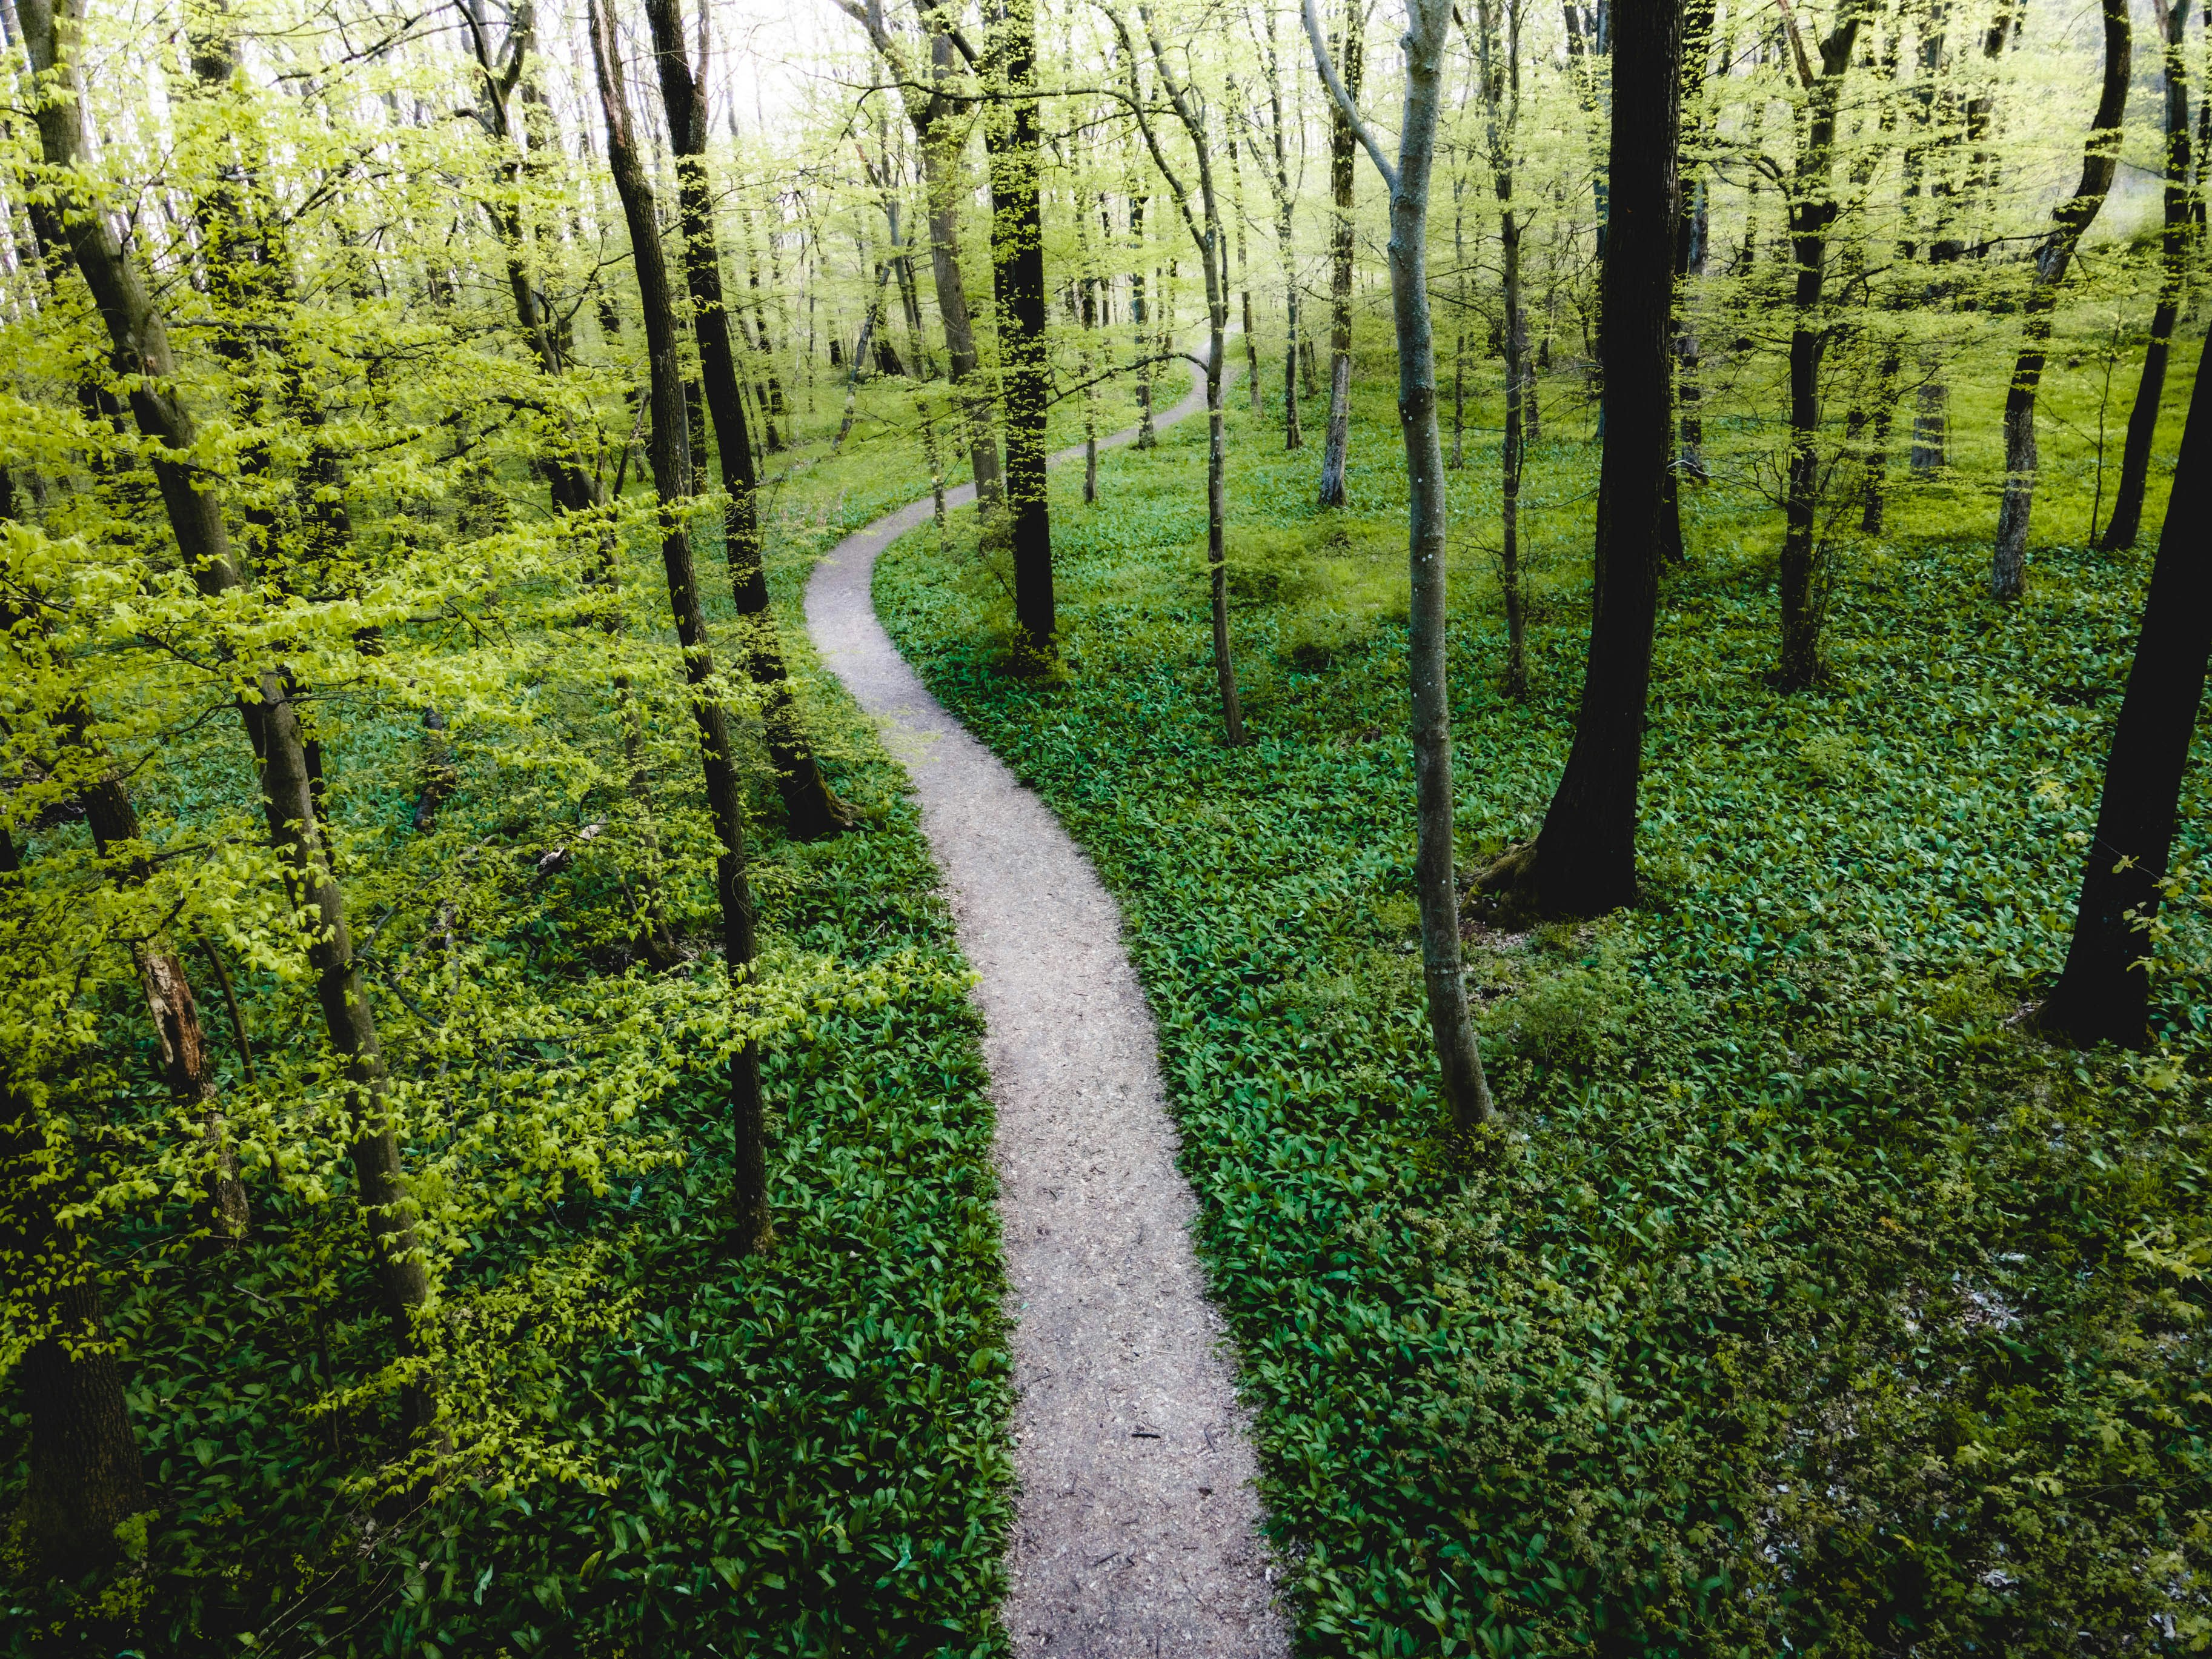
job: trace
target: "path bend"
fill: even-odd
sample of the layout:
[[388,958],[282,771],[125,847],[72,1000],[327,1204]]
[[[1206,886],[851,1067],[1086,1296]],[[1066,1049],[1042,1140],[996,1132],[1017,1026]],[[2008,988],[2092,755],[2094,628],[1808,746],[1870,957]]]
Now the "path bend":
[[[962,950],[976,973],[996,1129],[1001,1231],[1014,1316],[1016,1514],[1006,1621],[1018,1655],[1088,1659],[1278,1659],[1290,1650],[1255,1487],[1257,1465],[1218,1315],[1208,1301],[1192,1240],[1196,1200],[1175,1164],[1179,1139],[1164,1110],[1154,1023],[1122,944],[1119,908],[1054,814],[929,694],[877,621],[871,591],[875,561],[890,542],[932,517],[925,498],[843,539],[816,568],[805,593],[808,629],[821,656],[876,722],[914,781],[924,830],[947,888]],[[1160,428],[1205,410],[1202,369],[1189,395],[1154,418]],[[1133,442],[1133,427],[1099,441],[1102,450]],[[973,502],[973,484],[947,492],[947,507]],[[1083,456],[1079,447],[1053,455],[1054,466]]]

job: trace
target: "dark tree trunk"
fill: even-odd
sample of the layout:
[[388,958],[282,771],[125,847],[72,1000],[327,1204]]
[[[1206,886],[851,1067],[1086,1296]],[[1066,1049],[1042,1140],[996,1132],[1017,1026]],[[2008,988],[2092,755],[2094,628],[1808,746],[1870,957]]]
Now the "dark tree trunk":
[[[1352,359],[1352,302],[1354,251],[1354,132],[1344,109],[1332,106],[1330,161],[1333,207],[1329,402],[1323,461],[1317,498],[1322,507],[1345,505]],[[1363,78],[1364,12],[1362,0],[1346,0],[1340,44],[1343,83],[1351,103],[1356,107]]]
[[30,1420],[28,1478],[19,1516],[33,1559],[46,1572],[72,1583],[110,1566],[118,1553],[116,1526],[148,1508],[139,1451],[128,1415],[118,1365],[102,1321],[98,1272],[82,1226],[59,1224],[58,1212],[82,1195],[68,1147],[54,1147],[26,1088],[13,1078],[0,1078],[0,1253],[15,1293],[30,1312],[33,1334],[18,1364],[21,1396]]
[[2028,529],[2039,462],[2034,423],[2039,380],[2044,369],[2058,293],[2078,245],[2100,210],[2116,173],[2122,123],[2131,69],[2131,36],[2127,0],[2103,0],[2105,61],[2103,83],[2075,191],[2053,210],[2054,225],[2036,252],[2033,279],[2023,308],[2023,337],[2005,404],[2006,474],[1990,580],[1990,596],[2000,600],[2015,599],[2024,592]]
[[1820,45],[1820,67],[1816,76],[1800,46],[1797,58],[1808,97],[1788,209],[1795,268],[1789,380],[1790,444],[1784,495],[1784,535],[1779,563],[1780,647],[1776,681],[1784,690],[1810,685],[1820,675],[1820,632],[1824,612],[1817,517],[1820,501],[1820,372],[1832,327],[1823,308],[1828,234],[1839,210],[1832,174],[1837,110],[1862,16],[1854,4],[1839,14],[1835,28]]
[[[595,67],[607,126],[610,164],[629,229],[647,343],[652,415],[650,460],[660,507],[664,568],[700,740],[706,793],[720,846],[716,874],[727,970],[733,990],[745,981],[756,956],[755,914],[749,890],[744,814],[726,713],[712,690],[714,666],[698,591],[684,505],[690,490],[681,372],[673,300],[660,243],[653,197],[641,160],[626,100],[611,19],[604,0],[592,0],[589,20]],[[753,1249],[768,1230],[765,1143],[757,1048],[748,1042],[729,1063],[729,1098],[733,1145],[732,1245],[740,1252]]]
[[[285,672],[263,670],[254,677],[259,698],[240,697],[240,713],[260,765],[261,793],[272,840],[301,900],[316,913],[308,954],[331,1045],[344,1061],[352,1088],[353,1162],[371,1240],[375,1279],[401,1352],[416,1353],[413,1314],[429,1301],[429,1279],[415,1239],[413,1216],[387,1109],[383,1062],[366,990],[355,970],[342,891],[325,856],[315,802],[315,771]],[[132,407],[142,431],[166,455],[189,453],[198,436],[190,414],[175,392],[179,374],[162,317],[138,271],[124,255],[105,214],[74,198],[56,210],[67,221],[69,245],[105,321],[116,359],[133,370]],[[182,461],[157,459],[155,463],[173,535],[198,590],[210,598],[239,586],[217,495],[198,489]],[[46,101],[38,115],[45,159],[60,170],[74,166],[82,131],[82,103],[70,66],[52,77],[66,92]],[[58,21],[75,31],[77,0],[26,0],[21,8],[34,70],[52,75],[57,64]],[[403,1428],[427,1431],[437,1414],[434,1392],[420,1380],[401,1390]]]
[[1501,446],[1500,580],[1507,613],[1508,649],[1505,688],[1508,696],[1520,698],[1528,693],[1523,598],[1519,578],[1518,512],[1524,462],[1523,404],[1528,374],[1528,332],[1522,290],[1521,225],[1516,210],[1514,156],[1520,100],[1518,6],[1508,5],[1502,30],[1496,0],[1479,0],[1475,54],[1482,98],[1486,110],[1486,134],[1494,186],[1500,208],[1503,324],[1501,336],[1505,375],[1504,428]]
[[[1447,653],[1448,509],[1425,256],[1432,166],[1452,7],[1448,0],[1408,0],[1409,25],[1403,41],[1407,74],[1398,167],[1389,171],[1370,138],[1370,149],[1390,190],[1389,265],[1399,368],[1399,409],[1408,472],[1411,592],[1408,662],[1417,797],[1416,878],[1427,1006],[1447,1112],[1462,1133],[1491,1121],[1496,1115],[1469,1015],[1461,948],[1455,856],[1454,785]],[[1311,1],[1307,0],[1307,27],[1338,114],[1349,125],[1357,118],[1354,97],[1329,71]]]
[[757,507],[758,483],[720,281],[719,247],[705,160],[708,121],[705,100],[686,54],[677,0],[648,0],[647,9],[655,46],[656,64],[676,159],[684,268],[691,300],[705,402],[717,436],[722,486],[727,497],[723,522],[725,551],[735,605],[741,619],[742,658],[749,676],[761,690],[763,727],[792,835],[802,840],[831,833],[849,821],[849,812],[829,789],[812,751],[789,683],[766,583]]
[[1674,4],[1626,7],[1619,17],[1611,125],[1608,253],[1603,266],[1598,349],[1606,387],[1606,422],[1595,514],[1592,613],[1586,674],[1571,752],[1534,847],[1501,863],[1485,884],[1517,889],[1546,916],[1594,915],[1634,902],[1637,805],[1662,544],[1660,520],[1672,447],[1669,345],[1683,19]]
[[997,302],[1005,431],[1005,480],[1011,523],[1016,619],[1022,656],[1039,666],[1056,658],[1056,620],[1047,481],[1046,416],[1049,392],[1040,185],[1041,159],[1036,82],[1035,0],[1000,0],[996,6],[996,81],[1005,94],[986,119],[986,139],[990,155],[994,297]]
[[2191,205],[2190,175],[2191,151],[2185,45],[2189,0],[2154,0],[2164,38],[2165,148],[2161,285],[2154,311],[2141,380],[2126,431],[2121,471],[2112,514],[2098,546],[2113,553],[2132,548],[2139,534],[2152,447],[2160,412],[2172,335],[2186,282]]
[[2107,763],[2096,831],[2087,861],[2065,970],[2040,1015],[2045,1025],[2083,1042],[2107,1040],[2137,1048],[2147,1041],[2151,939],[2175,832],[2179,795],[2212,650],[2212,344],[2200,362],[2135,654]]

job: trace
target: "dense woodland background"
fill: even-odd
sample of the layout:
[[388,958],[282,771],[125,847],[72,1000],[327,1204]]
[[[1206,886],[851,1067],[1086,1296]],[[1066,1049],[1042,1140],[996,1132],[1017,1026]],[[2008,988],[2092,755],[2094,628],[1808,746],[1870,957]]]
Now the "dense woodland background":
[[[3,0],[9,90],[0,107],[0,1645],[10,1653],[995,1653],[1011,1468],[988,1105],[963,967],[899,772],[806,644],[797,597],[816,557],[881,513],[972,478],[985,506],[944,512],[886,556],[878,605],[932,688],[1054,805],[1122,902],[1255,1427],[1301,1651],[1316,1654],[2186,1652],[2210,1643],[2205,1095],[2212,1073],[2203,767],[2182,775],[2173,843],[2124,855],[2126,900],[2098,900],[2100,799],[2162,532],[2169,585],[2204,562],[2204,476],[2179,454],[2204,334],[2204,9],[2014,0],[1416,9],[872,3],[774,17],[672,0],[561,8]],[[1542,861],[1565,766],[1608,673],[1604,618],[1642,562],[1656,617],[1615,863]],[[1388,165],[1428,75],[1439,99],[1423,233],[1443,472],[1409,494]],[[2114,916],[2106,1014],[2039,1017],[2098,902]],[[1600,497],[1633,433],[1657,434],[1654,515]],[[1042,455],[1136,423],[1139,446],[1042,473]],[[2161,708],[2187,746],[2203,644]],[[1672,143],[1615,143],[1659,93]],[[1376,142],[1371,156],[1317,73],[1316,46]],[[1620,367],[1635,282],[1649,373]],[[1626,46],[1662,19],[1681,72]],[[2208,617],[2199,577],[2148,616]],[[1149,429],[1195,386],[1213,416]]]

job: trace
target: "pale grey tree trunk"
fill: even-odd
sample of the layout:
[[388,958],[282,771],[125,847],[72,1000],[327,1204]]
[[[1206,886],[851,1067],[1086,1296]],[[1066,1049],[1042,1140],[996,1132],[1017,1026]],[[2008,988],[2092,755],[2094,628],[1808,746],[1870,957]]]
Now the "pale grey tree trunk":
[[1446,1103],[1455,1127],[1464,1132],[1493,1121],[1496,1110],[1480,1060],[1466,994],[1454,860],[1454,787],[1447,661],[1447,503],[1425,257],[1428,206],[1451,0],[1409,0],[1404,49],[1406,77],[1398,166],[1389,166],[1329,63],[1312,0],[1305,0],[1305,19],[1319,69],[1343,117],[1365,145],[1390,190],[1389,267],[1400,370],[1400,412],[1409,483],[1409,555],[1412,590],[1408,651],[1417,792],[1416,880],[1427,1005]]

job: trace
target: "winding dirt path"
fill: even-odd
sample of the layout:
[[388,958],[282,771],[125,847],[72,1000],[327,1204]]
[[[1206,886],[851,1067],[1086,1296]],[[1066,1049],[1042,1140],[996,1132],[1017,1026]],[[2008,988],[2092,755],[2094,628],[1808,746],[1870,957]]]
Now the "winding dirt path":
[[[931,696],[877,622],[870,588],[876,557],[893,539],[931,518],[924,499],[845,539],[816,568],[805,594],[809,631],[821,654],[878,725],[915,781],[924,830],[949,890],[961,947],[978,975],[996,1128],[1003,1245],[1013,1294],[1017,1510],[1006,1620],[1018,1653],[1026,1656],[1205,1656],[1208,1659],[1279,1659],[1290,1647],[1261,1535],[1254,1455],[1217,1311],[1208,1304],[1191,1238],[1195,1199],[1174,1164],[1179,1139],[1164,1109],[1154,1024],[1121,941],[1118,908],[1053,813]],[[1155,417],[1162,428],[1204,410],[1202,372],[1188,397]],[[1101,440],[1102,450],[1133,442],[1134,428]],[[972,484],[948,493],[948,506],[972,502]],[[1054,455],[1052,465],[1081,459],[1077,447]]]

